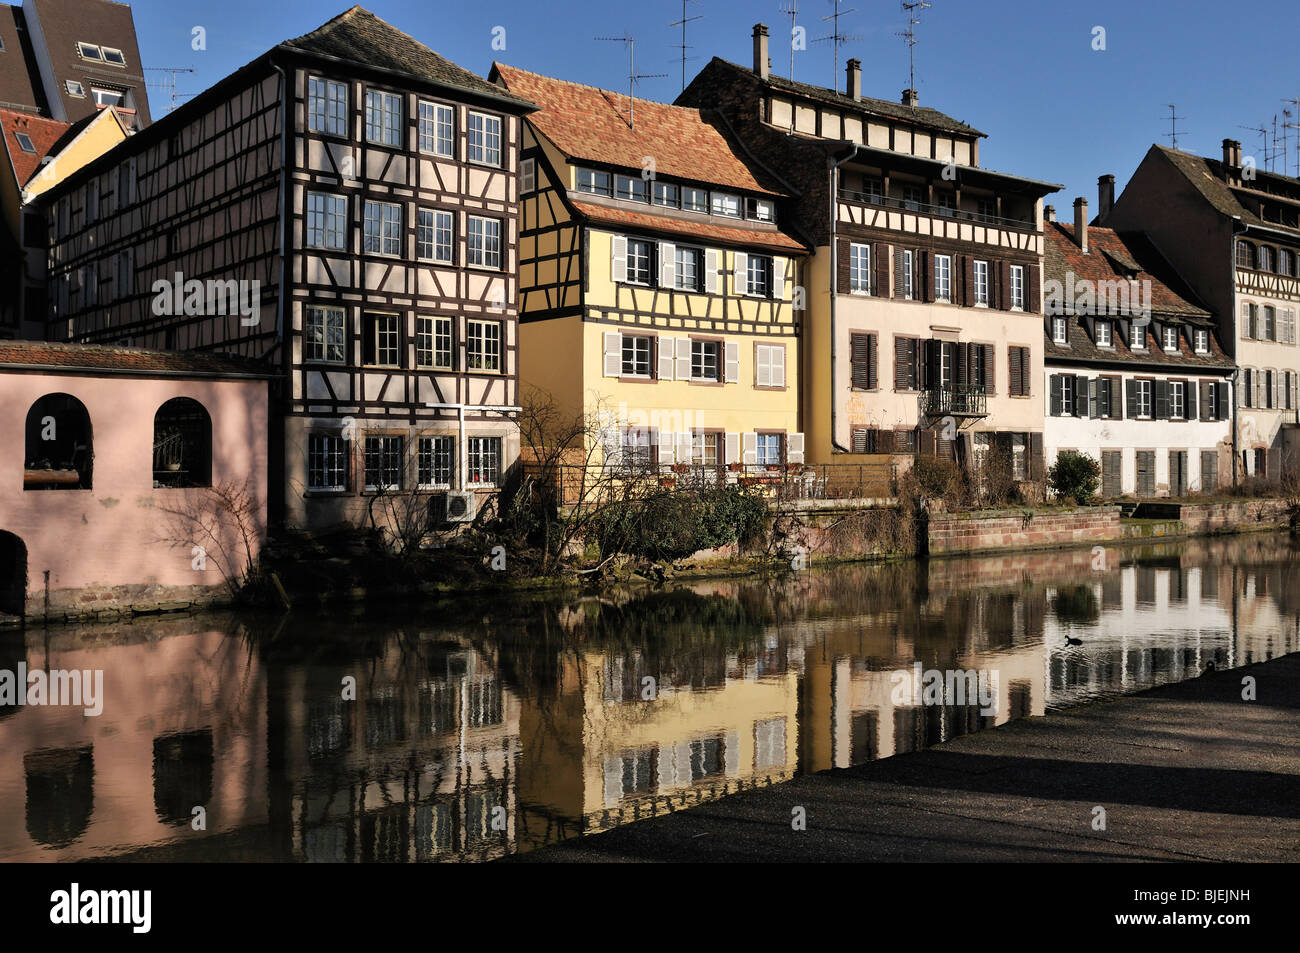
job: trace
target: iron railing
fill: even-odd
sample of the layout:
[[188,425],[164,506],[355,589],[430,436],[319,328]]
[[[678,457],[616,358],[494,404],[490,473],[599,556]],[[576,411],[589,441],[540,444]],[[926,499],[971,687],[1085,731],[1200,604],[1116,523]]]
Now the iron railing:
[[892,197],[843,189],[839,189],[839,198],[846,201],[938,217],[1022,231],[1034,231],[1037,227],[1035,222],[958,209]]
[[984,387],[968,385],[964,386],[950,385],[941,387],[930,388],[921,392],[920,396],[921,412],[929,416],[945,416],[982,417],[987,415],[987,391]]

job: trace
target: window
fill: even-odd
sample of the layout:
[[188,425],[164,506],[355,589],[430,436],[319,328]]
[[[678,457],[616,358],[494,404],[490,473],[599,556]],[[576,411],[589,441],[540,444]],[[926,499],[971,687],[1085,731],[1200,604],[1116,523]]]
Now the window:
[[748,295],[763,297],[771,297],[773,290],[773,261],[771,257],[750,254],[747,258],[747,268],[746,291]]
[[719,434],[715,432],[695,432],[692,437],[692,463],[701,466],[718,466],[722,462],[719,453]]
[[737,218],[741,216],[741,204],[739,195],[724,193],[712,193],[711,210],[712,214]]
[[[624,427],[617,434],[618,445],[612,456],[613,462],[620,468],[626,470],[647,469],[656,463],[656,456],[653,435],[650,429],[643,427]],[[606,455],[609,460],[611,455]]]
[[1153,380],[1138,380],[1134,382],[1135,404],[1136,416],[1150,418],[1153,411],[1152,403],[1153,387]]
[[367,365],[397,367],[400,362],[400,339],[398,314],[374,313],[367,312],[364,316],[365,337],[363,343],[363,363]]
[[399,147],[402,143],[401,117],[401,98],[398,94],[371,90],[366,93],[366,135],[369,142]]
[[404,437],[400,435],[367,435],[364,440],[364,460],[365,490],[391,489],[399,489],[403,486],[404,454]]
[[854,244],[849,245],[849,283],[850,291],[856,293],[870,293],[870,246],[863,244]]
[[612,181],[610,173],[579,168],[577,172],[577,187],[578,191],[609,196],[612,195]]
[[903,250],[903,296],[905,300],[912,300],[914,296],[913,269],[914,254],[912,250]]
[[940,191],[936,193],[936,203],[938,207],[940,215],[950,217],[954,216],[956,208],[955,200],[955,196],[952,192],[944,191]]
[[1203,384],[1202,397],[1201,420],[1218,420],[1220,410],[1219,403],[1223,385],[1213,383]]
[[99,46],[94,44],[83,42],[78,42],[77,46],[79,55],[85,59],[99,61],[103,60],[102,52]]
[[115,281],[115,293],[118,298],[124,298],[133,294],[135,289],[134,256],[134,249],[127,248],[118,254]]
[[364,237],[363,248],[364,252],[394,256],[401,255],[401,237],[402,227],[401,205],[366,200],[364,208]]
[[1268,341],[1277,341],[1276,309],[1272,306],[1265,305],[1262,309],[1262,322],[1258,329],[1258,339]]
[[650,336],[622,335],[621,342],[622,356],[621,371],[624,376],[643,377],[651,377],[651,355],[653,340]]
[[763,222],[773,222],[775,218],[775,203],[769,200],[752,198],[747,198],[746,203],[746,217],[752,220]]
[[23,481],[23,490],[92,489],[93,444],[90,418],[84,406],[77,398],[61,393],[44,395],[32,404],[27,414],[25,426],[26,440]]
[[1132,349],[1145,349],[1146,345],[1146,326],[1138,321],[1134,319],[1130,324],[1130,345]]
[[455,469],[455,438],[451,436],[418,437],[417,444],[417,484],[422,489],[445,488],[453,485]]
[[1162,329],[1162,345],[1165,351],[1178,351],[1178,330],[1176,326],[1165,325]]
[[924,202],[924,190],[918,186],[910,185],[903,186],[903,204],[905,210],[914,211],[918,211],[920,207]]
[[1296,313],[1294,309],[1284,308],[1280,313],[1277,338],[1281,343],[1290,344],[1296,344]]
[[416,364],[420,367],[430,367],[449,370],[452,366],[452,319],[448,317],[416,316]]
[[996,198],[992,197],[978,197],[976,200],[977,210],[976,214],[978,219],[985,222],[989,222],[993,221],[998,217],[997,212],[998,207]]
[[470,216],[467,221],[467,256],[469,265],[494,269],[501,269],[501,221],[496,219]]
[[120,208],[124,208],[133,203],[135,199],[134,193],[135,179],[134,161],[129,161],[119,165],[117,179],[117,199]]
[[1072,416],[1075,409],[1077,378],[1072,375],[1051,375],[1051,416]]
[[85,209],[86,223],[90,224],[99,219],[99,198],[100,192],[98,179],[92,179],[86,184],[85,199]]
[[974,292],[975,304],[985,306],[989,305],[989,262],[977,260],[973,262]]
[[313,192],[309,192],[307,206],[307,247],[343,250],[346,246],[347,212],[347,201],[346,197]]
[[782,451],[783,435],[775,433],[757,433],[756,438],[756,464],[765,466],[776,465],[782,463]]
[[1067,343],[1067,318],[1058,316],[1052,318],[1052,331],[1053,343],[1063,345]]
[[785,345],[764,345],[760,344],[755,347],[755,359],[756,369],[755,386],[763,388],[783,388],[785,384]]
[[468,118],[468,161],[494,166],[501,166],[502,122],[500,117],[470,111]]
[[653,189],[653,203],[658,206],[669,207],[678,207],[680,200],[680,194],[679,187],[674,184],[655,182]]
[[1196,353],[1201,354],[1208,353],[1208,331],[1204,329],[1196,329],[1194,332],[1194,348]]
[[446,157],[454,156],[453,119],[453,107],[420,100],[418,107],[418,147],[420,151]]
[[1100,320],[1095,321],[1095,336],[1097,345],[1103,347],[1108,347],[1112,346],[1112,327],[1110,321]]
[[195,400],[183,397],[168,399],[155,413],[153,441],[153,487],[198,487],[211,485],[211,421],[206,409]]
[[469,320],[467,325],[466,357],[468,370],[497,372],[501,371],[501,340],[502,326],[499,321]]
[[1255,385],[1254,381],[1255,373],[1251,368],[1243,368],[1241,372],[1242,376],[1242,385],[1238,388],[1239,406],[1246,408],[1251,408],[1254,403],[1254,396]]
[[641,202],[649,202],[649,182],[644,179],[620,175],[615,177],[616,197],[620,199]]
[[1264,245],[1259,247],[1258,252],[1258,269],[1262,271],[1269,272],[1274,271],[1274,266],[1273,247]]
[[520,189],[521,193],[530,193],[536,190],[536,160],[533,158],[526,158],[521,161],[520,172]]
[[875,204],[880,204],[884,198],[883,184],[882,180],[878,178],[868,176],[863,178],[863,196],[867,202]]
[[501,439],[497,437],[470,437],[467,441],[467,462],[468,466],[467,481],[470,486],[495,486],[499,480],[501,461]]
[[317,77],[310,77],[308,84],[308,131],[338,136],[347,136],[347,88],[344,83],[324,79]]
[[1169,418],[1174,419],[1186,419],[1186,383],[1181,381],[1169,381]]
[[692,340],[691,345],[691,379],[698,381],[720,381],[720,344],[716,341],[706,341]]
[[15,132],[15,136],[22,151],[31,154],[36,154],[36,149],[29,135],[22,132]]
[[1277,259],[1277,273],[1282,275],[1289,276],[1294,275],[1294,255],[1289,249],[1279,249]]
[[1236,263],[1239,268],[1255,268],[1255,253],[1254,246],[1243,240],[1238,240],[1236,247]]
[[1010,275],[1011,295],[1010,297],[1012,310],[1023,310],[1025,303],[1024,265],[1010,265]]
[[304,333],[306,350],[305,360],[315,362],[343,363],[345,359],[344,311],[340,308],[310,306],[306,308]]
[[421,209],[417,213],[417,257],[421,259],[450,263],[453,259],[453,216],[450,212]]
[[65,80],[65,89],[69,95],[78,98],[85,98],[85,93],[84,86],[80,82],[73,80]]
[[308,489],[325,490],[342,490],[347,488],[347,443],[341,435],[313,433],[308,436]]
[[934,259],[935,265],[935,297],[937,301],[946,302],[951,302],[951,255],[936,255]]
[[709,210],[708,190],[686,187],[682,187],[682,206],[684,210],[703,213]]
[[125,67],[125,58],[123,52],[119,49],[103,47],[101,49],[103,61],[110,65],[120,66]]
[[878,373],[877,366],[878,360],[877,335],[873,333],[851,333],[850,340],[851,387],[856,390],[875,390],[878,386]]
[[626,282],[634,284],[649,285],[651,281],[653,257],[653,247],[651,241],[628,239],[627,247]]
[[702,290],[702,284],[704,255],[703,250],[678,246],[674,249],[675,263],[675,287],[680,290],[698,291]]

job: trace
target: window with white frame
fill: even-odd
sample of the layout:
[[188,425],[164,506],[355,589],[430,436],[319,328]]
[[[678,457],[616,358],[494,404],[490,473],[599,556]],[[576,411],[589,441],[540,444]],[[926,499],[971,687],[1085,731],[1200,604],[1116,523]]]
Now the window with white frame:
[[576,187],[578,191],[609,196],[612,196],[612,178],[611,173],[582,168],[578,168],[576,175]]
[[651,353],[654,339],[649,336],[624,334],[621,339],[622,361],[622,376],[637,377],[651,377],[652,359]]
[[856,293],[870,293],[870,245],[853,243],[849,247],[849,283],[850,291]]
[[501,166],[502,121],[500,117],[471,111],[468,116],[467,130],[468,134],[468,159],[472,162],[494,166]]
[[396,256],[401,255],[402,221],[400,204],[366,201],[364,207],[363,250],[368,253]]
[[1097,345],[1103,347],[1108,347],[1112,346],[1112,327],[1110,322],[1106,320],[1097,320],[1095,323],[1095,336]]
[[691,379],[698,381],[717,381],[721,379],[720,372],[721,365],[720,358],[720,343],[716,341],[691,340]]
[[1169,381],[1169,415],[1171,419],[1184,419],[1186,415],[1186,383],[1182,381]]
[[1010,300],[1012,310],[1023,310],[1025,305],[1025,291],[1024,266],[1018,265],[1011,265],[1009,269],[1011,290]]
[[740,196],[734,194],[714,192],[711,197],[711,214],[729,217],[741,217],[741,201]]
[[383,145],[396,146],[402,145],[402,119],[401,98],[399,94],[370,89],[366,95],[366,137],[369,142]]
[[418,147],[421,152],[447,157],[454,156],[454,109],[448,105],[423,101],[418,103]]
[[467,484],[472,487],[477,486],[487,487],[496,486],[500,478],[501,460],[501,437],[469,437],[467,441]]
[[700,466],[718,466],[722,462],[720,454],[720,435],[716,432],[703,432],[697,431],[692,434],[692,452],[691,463]]
[[985,306],[989,305],[989,262],[977,260],[973,262],[974,295],[975,304]]
[[1052,318],[1052,335],[1053,343],[1063,345],[1067,343],[1067,319],[1062,316],[1056,316]]
[[364,440],[364,466],[365,486],[366,490],[399,489],[403,486],[404,456],[404,437],[400,435],[367,435]]
[[315,362],[343,363],[345,359],[345,322],[343,309],[335,307],[315,306],[308,306],[305,311],[305,322],[304,333],[306,348],[305,360]]
[[1136,413],[1138,417],[1150,418],[1153,413],[1152,395],[1153,391],[1153,381],[1140,379],[1134,382]]
[[756,461],[758,465],[776,465],[782,463],[782,451],[783,435],[778,433],[756,433]]
[[365,329],[365,337],[363,341],[363,361],[364,365],[395,367],[400,363],[400,339],[399,318],[397,314],[368,312],[363,315],[363,325]]
[[103,46],[101,50],[103,57],[103,61],[109,65],[123,67],[126,65],[123,51],[119,49]]
[[69,79],[65,81],[65,89],[69,95],[78,98],[85,98],[85,90],[83,84],[78,81]]
[[620,430],[618,461],[621,467],[628,470],[647,469],[653,466],[657,462],[651,429],[644,427],[625,427]]
[[914,285],[913,281],[914,267],[914,252],[911,250],[903,250],[903,296],[905,300],[912,300],[914,297]]
[[773,261],[771,257],[751,254],[747,259],[746,293],[753,296],[770,297],[773,293]]
[[951,302],[951,274],[952,260],[950,255],[936,255],[934,259],[935,265],[935,297],[938,302]]
[[521,193],[530,193],[536,190],[536,158],[526,158],[521,161],[520,168],[520,189]]
[[102,61],[102,51],[98,45],[86,42],[78,42],[77,47],[79,55],[84,59],[96,61]]
[[342,490],[347,488],[347,449],[349,444],[341,435],[314,433],[308,436],[308,488],[315,490]]
[[1170,325],[1165,325],[1162,329],[1162,345],[1164,350],[1170,352],[1178,350],[1178,328]]
[[746,214],[749,219],[762,222],[773,222],[775,218],[775,204],[772,200],[749,198],[746,201]]
[[1146,345],[1146,325],[1135,318],[1130,324],[1130,347],[1134,349],[1145,349]]
[[498,321],[472,319],[467,322],[466,355],[467,366],[469,370],[496,372],[501,371],[501,346],[502,324]]
[[467,259],[469,265],[500,270],[502,261],[501,220],[476,216],[469,216],[467,220]]
[[126,92],[123,90],[91,86],[92,95],[97,105],[102,107],[113,106],[126,106]]
[[641,202],[650,202],[650,182],[644,178],[618,175],[615,178],[615,196],[620,199]]
[[421,259],[447,263],[451,262],[453,258],[452,229],[453,215],[449,212],[420,208],[417,213],[417,257]]
[[653,203],[657,206],[676,208],[680,206],[680,195],[679,186],[675,184],[656,181],[653,186]]
[[1209,348],[1209,342],[1208,331],[1204,329],[1196,329],[1194,333],[1194,346],[1196,353],[1203,354],[1208,352]]
[[347,87],[344,83],[317,77],[310,77],[308,83],[308,131],[337,136],[347,136]]
[[674,279],[676,288],[680,290],[697,291],[702,290],[702,282],[704,267],[704,254],[701,249],[679,246],[674,249],[675,265]]
[[785,387],[785,345],[765,345],[761,344],[756,346],[755,351],[756,375],[754,384],[758,387]]
[[649,285],[651,281],[653,262],[653,243],[647,240],[629,239],[627,243],[626,282],[633,284]]
[[424,436],[417,439],[417,483],[421,489],[449,488],[454,484],[455,466],[455,438],[451,436]]
[[709,211],[709,194],[707,190],[693,187],[683,187],[681,204],[682,210],[705,213]]

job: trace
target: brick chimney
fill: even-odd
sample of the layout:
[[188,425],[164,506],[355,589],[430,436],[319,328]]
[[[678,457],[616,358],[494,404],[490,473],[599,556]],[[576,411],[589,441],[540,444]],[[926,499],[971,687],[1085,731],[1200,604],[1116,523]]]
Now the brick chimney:
[[1098,219],[1100,224],[1104,224],[1114,205],[1115,179],[1114,174],[1107,174],[1099,177],[1098,182],[1099,205],[1098,210]]
[[1086,198],[1080,197],[1075,199],[1074,205],[1075,219],[1075,237],[1083,253],[1089,253],[1088,230],[1088,203]]
[[760,78],[767,80],[770,75],[769,40],[769,32],[766,24],[759,23],[753,27],[753,53],[754,59],[753,70]]
[[1046,205],[1043,209],[1043,214],[1045,222],[1050,223],[1054,223],[1056,220],[1056,211],[1054,205]]
[[855,100],[861,100],[862,96],[861,87],[861,61],[856,58],[850,58],[846,64],[846,95]]
[[905,89],[902,94],[902,104],[913,109],[918,106],[919,98],[916,89]]
[[1235,185],[1240,185],[1243,156],[1241,142],[1236,140],[1224,139],[1222,143],[1223,149],[1223,175],[1226,182]]

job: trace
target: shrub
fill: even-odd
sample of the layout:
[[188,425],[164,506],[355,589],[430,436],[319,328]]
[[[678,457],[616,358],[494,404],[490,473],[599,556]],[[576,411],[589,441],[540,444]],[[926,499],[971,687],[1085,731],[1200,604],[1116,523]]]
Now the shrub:
[[951,505],[960,504],[966,498],[966,487],[961,469],[954,461],[938,457],[923,455],[917,455],[909,472],[911,481],[922,496],[928,499],[942,499]]
[[1096,493],[1100,484],[1100,464],[1090,456],[1070,451],[1059,454],[1056,462],[1050,469],[1048,475],[1048,484],[1060,499],[1071,498],[1081,504],[1086,504]]
[[750,541],[760,533],[767,514],[767,504],[762,498],[735,487],[692,493],[668,492],[640,500],[631,500],[607,506],[592,520],[590,530],[602,556],[621,554],[659,560],[681,559],[701,550]]

